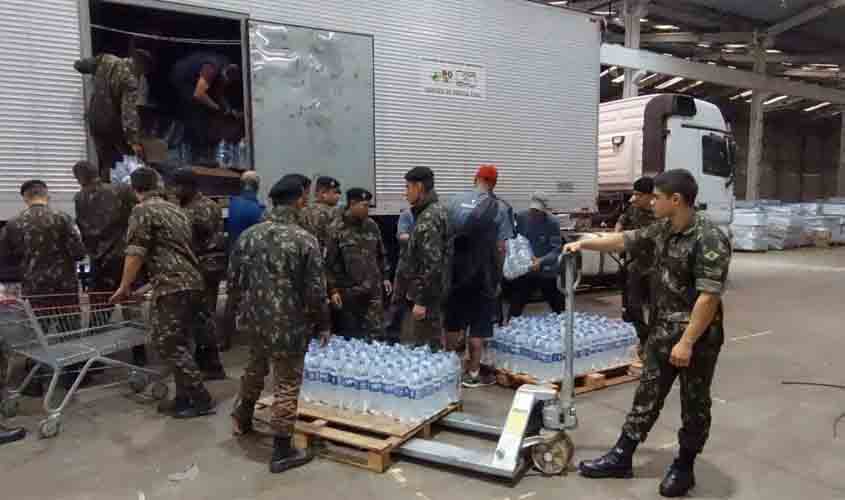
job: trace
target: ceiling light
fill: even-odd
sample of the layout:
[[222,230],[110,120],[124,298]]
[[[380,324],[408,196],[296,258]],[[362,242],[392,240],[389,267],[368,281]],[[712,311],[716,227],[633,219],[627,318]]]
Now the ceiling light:
[[606,10],[608,11],[593,11],[592,13],[597,15],[604,16],[609,16],[617,14],[615,13],[617,12],[610,10]]
[[726,67],[730,68],[728,69],[732,69],[736,70],[738,68],[735,66],[730,65]]
[[831,102],[822,102],[822,103],[809,107],[803,110],[805,112],[810,112],[818,110],[826,107],[831,105]]
[[600,73],[600,77],[604,77],[605,76],[611,72],[615,71],[618,69],[617,66],[613,66],[605,70]]
[[549,2],[549,5],[560,6],[564,6],[569,4],[569,1],[567,0],[563,0],[561,1],[557,1]]
[[711,43],[707,42],[701,42],[697,44],[698,47],[705,48],[709,48],[711,47]]
[[730,98],[731,102],[732,101],[742,98],[745,98],[750,96],[753,94],[753,90],[747,90]]
[[789,96],[785,95],[780,95],[782,96],[775,97],[766,101],[762,104],[767,105],[773,104],[787,99],[788,99]]
[[613,83],[617,83],[618,84],[624,82],[625,78],[625,76],[624,74],[612,80]]
[[782,51],[777,49],[766,49],[766,53],[773,54],[778,54],[782,53]]
[[815,64],[811,64],[811,66],[823,68],[839,68],[839,64],[830,64],[822,63],[818,64],[814,63]]
[[717,63],[713,61],[708,61],[707,64],[710,65],[717,65]]
[[654,73],[650,75],[641,79],[638,84],[642,84],[648,81],[653,79],[659,75],[658,73]]
[[729,49],[725,48],[721,50],[723,51],[721,52],[729,53],[733,53],[737,52],[737,51],[733,49]]
[[681,29],[677,26],[669,24],[662,24],[658,25],[654,25],[653,28],[659,30],[677,30]]
[[679,90],[678,92],[682,92],[680,93],[686,92],[703,84],[705,82],[701,81],[697,81]]
[[742,43],[729,43],[731,44],[727,44],[723,45],[727,48],[732,49],[737,49],[746,48],[748,44]]
[[685,79],[682,77],[676,77],[671,79],[656,86],[655,88],[659,90],[662,90],[677,84],[683,81]]
[[645,23],[649,22],[649,19],[645,18],[641,18],[640,21],[641,23]]

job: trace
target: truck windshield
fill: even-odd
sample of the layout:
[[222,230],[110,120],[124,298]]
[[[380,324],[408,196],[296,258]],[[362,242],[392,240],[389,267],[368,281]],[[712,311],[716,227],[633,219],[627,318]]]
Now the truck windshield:
[[732,175],[733,168],[729,147],[729,142],[726,137],[715,134],[702,135],[703,174],[727,178]]

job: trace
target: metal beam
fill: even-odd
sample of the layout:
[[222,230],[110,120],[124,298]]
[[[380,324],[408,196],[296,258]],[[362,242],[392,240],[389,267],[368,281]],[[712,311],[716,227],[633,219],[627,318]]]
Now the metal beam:
[[747,19],[710,8],[681,2],[677,0],[655,0],[649,10],[651,15],[667,21],[679,23],[684,26],[696,28],[721,29],[728,31],[753,31],[755,23]]
[[[761,167],[765,114],[763,108],[763,102],[768,96],[759,89],[755,89],[752,99],[749,121],[749,133],[747,159],[746,174],[747,178],[746,199],[755,200],[761,198],[761,184],[762,178]],[[756,76],[765,78],[766,64],[766,53],[760,46],[756,46],[754,50],[756,59],[754,69]]]
[[589,11],[595,10],[601,7],[604,7],[612,3],[612,0],[593,0],[591,1],[571,2],[569,6],[570,7],[582,10]]
[[797,96],[820,101],[828,101],[839,104],[845,104],[845,91],[768,76],[761,74],[729,69],[721,66],[692,62],[677,58],[665,56],[645,50],[629,49],[619,45],[604,43],[601,48],[601,64],[628,68],[636,68],[668,75],[680,76],[693,80],[700,80],[716,84],[739,88],[749,88],[759,91]]
[[[845,64],[845,53],[835,52],[827,53],[789,54],[767,54],[767,63],[814,64]],[[754,57],[750,54],[744,54],[716,52],[700,56],[705,59],[720,60],[728,62],[743,63],[754,63]]]
[[[635,49],[640,49],[640,31],[641,25],[640,20],[645,14],[647,5],[650,0],[624,0],[623,8],[625,35],[625,47]],[[642,74],[641,70],[637,68],[626,68],[623,92],[623,98],[637,97],[639,89],[637,85],[637,81]]]
[[829,0],[820,5],[809,8],[800,13],[778,23],[770,27],[765,31],[765,35],[773,37],[807,23],[819,17],[832,10],[845,6],[845,0]]
[[750,43],[755,35],[751,32],[730,32],[708,33],[679,32],[673,33],[649,33],[640,35],[642,43],[745,43]]
[[838,164],[837,195],[840,196],[845,196],[845,112],[840,115],[841,132],[840,133],[841,138],[840,141],[840,154]]

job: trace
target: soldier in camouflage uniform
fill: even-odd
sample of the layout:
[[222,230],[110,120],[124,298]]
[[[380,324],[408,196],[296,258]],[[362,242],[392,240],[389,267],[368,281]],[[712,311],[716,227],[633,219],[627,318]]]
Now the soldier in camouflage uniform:
[[[105,309],[109,297],[118,287],[122,277],[125,248],[125,239],[130,214],[137,200],[130,186],[108,184],[101,181],[97,167],[86,161],[81,161],[74,165],[73,172],[82,189],[74,197],[75,204],[76,222],[91,261],[92,280],[90,288],[90,301],[94,310]],[[142,365],[146,364],[146,354],[144,346],[137,346],[132,350],[135,364]],[[93,326],[105,324],[109,318],[109,312],[104,311],[93,316]]]
[[181,168],[172,175],[172,192],[191,221],[193,234],[192,248],[199,261],[205,284],[204,305],[193,327],[194,337],[197,344],[196,359],[199,368],[203,371],[206,380],[222,380],[226,378],[225,371],[220,360],[216,322],[216,317],[220,284],[226,272],[226,261],[224,229],[222,210],[218,204],[198,191],[197,180],[190,168]]
[[80,73],[93,75],[93,92],[86,115],[91,135],[96,145],[101,179],[105,182],[110,182],[111,170],[116,162],[121,160],[123,155],[143,156],[140,133],[140,121],[137,109],[139,80],[142,76],[151,72],[154,62],[151,53],[137,48],[131,59],[118,57],[110,54],[103,54],[93,57],[77,60],[73,66]]
[[193,252],[191,245],[193,235],[190,220],[179,207],[163,199],[159,190],[157,172],[144,166],[131,174],[132,186],[140,201],[134,208],[130,217],[123,277],[119,288],[110,299],[110,303],[116,303],[128,296],[142,266],[146,268],[152,284],[151,321],[151,337],[153,345],[174,375],[176,390],[175,398],[170,402],[163,402],[159,410],[176,418],[192,418],[213,413],[213,400],[203,383],[203,377],[194,360],[192,347],[191,324],[204,308],[203,296],[204,283],[197,258]]
[[678,434],[680,451],[660,485],[660,494],[669,498],[685,495],[695,484],[693,466],[708,437],[711,420],[711,401],[710,390],[719,353],[724,340],[722,298],[731,258],[729,239],[717,226],[693,208],[699,190],[694,178],[687,170],[670,170],[655,178],[656,196],[653,209],[657,218],[667,218],[642,229],[566,245],[566,252],[576,252],[582,249],[600,251],[628,251],[637,259],[643,251],[654,260],[654,316],[651,333],[646,344],[645,364],[633,403],[616,446],[603,457],[580,463],[581,474],[588,477],[632,477],[632,456],[638,444],[644,441],[655,422],[676,378],[681,378],[682,426]]
[[[260,395],[268,372],[268,363],[272,363],[274,400],[271,409],[271,423],[275,434],[273,455],[269,470],[275,474],[310,461],[310,452],[294,450],[292,439],[297,415],[297,405],[302,379],[305,354],[315,321],[321,325],[321,334],[324,341],[328,340],[330,319],[328,310],[322,258],[317,240],[299,225],[299,211],[303,208],[305,201],[301,182],[288,178],[278,182],[269,193],[274,205],[267,221],[251,227],[242,234],[231,253],[228,281],[242,295],[236,313],[238,327],[247,333],[251,343],[249,359],[242,378],[240,394],[232,413],[235,436],[251,432],[254,407]],[[316,312],[316,317],[309,318],[309,311]]]
[[418,344],[427,344],[436,349],[442,348],[443,336],[443,307],[449,292],[450,275],[450,254],[448,216],[445,208],[439,201],[434,186],[434,174],[428,167],[417,167],[406,173],[406,197],[412,208],[415,224],[405,251],[398,265],[397,278],[397,287],[405,291],[412,310],[409,316],[411,327],[404,332],[403,337],[409,333],[411,339],[404,338]]
[[386,253],[378,225],[369,216],[369,204],[373,197],[369,191],[359,188],[347,190],[347,206],[341,217],[333,222],[328,232],[331,236],[325,249],[328,287],[332,304],[341,311],[341,328],[336,331],[348,336],[368,336],[372,339],[382,339],[384,335],[384,292],[391,293],[392,283],[384,278],[388,275]]
[[[69,215],[52,210],[48,205],[49,194],[47,185],[38,179],[24,182],[20,191],[27,208],[7,223],[0,231],[0,259],[20,262],[22,281],[22,294],[28,298],[37,316],[42,316],[38,323],[45,332],[59,332],[80,329],[78,301],[79,285],[75,263],[84,257],[85,251],[78,229]],[[0,378],[4,383],[7,367],[7,345],[0,339]],[[0,432],[0,443],[24,438],[23,429],[12,429],[8,432]],[[0,381],[0,400],[2,400],[4,387]]]
[[336,179],[329,177],[319,177],[316,182],[315,189],[315,202],[311,204],[302,211],[302,226],[318,239],[325,259],[325,249],[328,243],[330,234],[329,227],[340,214],[337,207],[340,196],[340,184]]
[[[653,263],[650,257],[651,252],[640,252],[640,259],[635,259],[629,254],[622,276],[624,285],[623,294],[623,319],[634,324],[640,343],[639,349],[641,357],[648,335],[648,325],[646,321],[645,309],[650,302],[649,272]],[[630,204],[617,222],[615,229],[617,233],[645,228],[655,222],[655,217],[651,205],[653,200],[654,181],[648,177],[642,177],[633,184],[634,191]]]

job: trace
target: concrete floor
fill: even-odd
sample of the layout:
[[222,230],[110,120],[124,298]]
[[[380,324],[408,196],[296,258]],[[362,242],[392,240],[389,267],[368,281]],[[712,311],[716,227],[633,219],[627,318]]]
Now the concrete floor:
[[[269,442],[258,440],[237,440],[231,437],[228,415],[245,356],[245,348],[239,347],[225,356],[231,379],[209,385],[221,404],[217,416],[190,421],[175,421],[157,416],[153,404],[137,404],[121,388],[84,394],[66,413],[63,432],[56,439],[40,440],[34,436],[41,406],[28,400],[13,423],[26,426],[33,433],[27,440],[0,448],[0,497],[10,499],[226,499],[317,498],[446,500],[450,499],[523,500],[530,498],[627,499],[657,499],[656,487],[674,452],[680,411],[676,391],[669,397],[661,419],[635,459],[636,477],[632,480],[588,480],[573,474],[558,478],[547,478],[531,473],[514,487],[480,477],[399,460],[390,471],[381,475],[322,460],[282,475],[268,475]],[[731,272],[730,291],[726,296],[727,336],[714,387],[714,422],[708,447],[698,462],[696,498],[774,499],[845,499],[845,438],[833,439],[832,423],[845,409],[843,393],[834,389],[782,386],[782,379],[843,383],[839,355],[845,351],[842,329],[845,288],[845,249],[735,256]],[[581,426],[574,434],[577,461],[603,453],[616,439],[635,386],[628,384],[578,397]],[[490,416],[504,416],[513,392],[496,387],[466,392],[466,410]],[[579,296],[579,308],[616,313],[619,298],[600,294]],[[170,481],[168,475],[185,471],[194,463],[198,471],[194,479]],[[460,442],[465,438],[444,435],[445,439]]]

